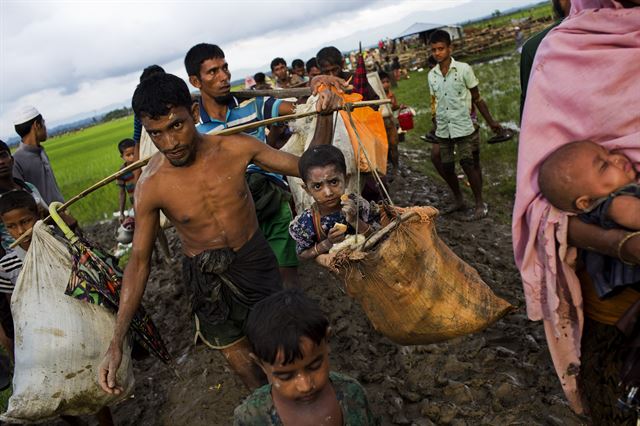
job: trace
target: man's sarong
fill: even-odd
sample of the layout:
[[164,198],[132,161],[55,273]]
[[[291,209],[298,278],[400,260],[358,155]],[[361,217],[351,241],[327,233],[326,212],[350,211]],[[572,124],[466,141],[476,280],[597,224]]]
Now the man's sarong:
[[229,248],[218,249],[205,251],[194,257],[185,257],[183,261],[183,273],[185,282],[191,294],[193,311],[195,318],[195,339],[201,338],[204,343],[213,348],[220,349],[227,347],[245,337],[244,326],[252,305],[283,288],[276,258],[261,232],[257,230],[253,237],[241,248],[236,252]]

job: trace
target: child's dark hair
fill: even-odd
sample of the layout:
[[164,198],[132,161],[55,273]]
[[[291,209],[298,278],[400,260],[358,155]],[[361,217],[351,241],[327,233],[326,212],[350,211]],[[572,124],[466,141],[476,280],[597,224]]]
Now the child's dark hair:
[[309,148],[305,151],[300,158],[298,165],[299,169],[299,174],[302,180],[306,182],[308,175],[310,169],[316,167],[323,167],[331,165],[334,165],[338,171],[342,173],[346,176],[346,163],[344,155],[339,149],[332,145],[320,145]]
[[192,47],[187,53],[184,60],[185,66],[188,76],[195,76],[200,80],[200,67],[203,62],[209,59],[225,58],[224,53],[220,47],[216,45],[204,43],[200,43]]
[[125,138],[118,143],[118,149],[121,155],[123,155],[124,151],[129,148],[135,147],[135,142],[134,140],[129,138]]
[[275,67],[282,64],[283,65],[286,67],[287,65],[286,61],[282,58],[281,57],[277,57],[272,60],[270,65],[270,69],[273,71]]
[[447,46],[451,44],[451,37],[449,33],[447,31],[438,29],[440,30],[436,30],[430,35],[429,40],[429,44],[433,44],[441,42],[445,43]]
[[6,151],[7,152],[8,152],[10,156],[11,154],[10,148],[4,141],[0,140],[0,152]]
[[134,93],[132,101],[132,107],[135,113],[139,118],[144,115],[154,118],[168,114],[171,108],[182,106],[191,111],[192,99],[189,90],[185,82],[180,78],[171,74],[166,73],[164,74],[156,74],[141,82],[137,87]]
[[266,77],[264,73],[263,72],[259,72],[255,74],[254,75],[254,80],[256,84],[264,84],[266,81]]
[[0,216],[5,214],[13,210],[24,208],[29,210],[38,215],[38,208],[35,200],[31,194],[23,190],[11,190],[0,195]]
[[42,123],[43,118],[41,114],[40,114],[35,117],[27,121],[27,122],[16,125],[14,125],[14,128],[17,134],[22,138],[24,138],[30,132],[32,127],[34,123]]
[[310,58],[306,63],[305,67],[307,72],[310,72],[313,67],[314,69],[314,67],[319,69],[318,63],[315,57],[314,58]]
[[390,80],[388,73],[382,70],[380,70],[379,72],[378,70],[378,75],[380,79],[381,80],[388,79]]
[[332,65],[337,65],[342,66],[343,57],[341,52],[336,47],[332,46],[328,46],[321,49],[316,55],[316,60],[319,65],[325,64]]
[[305,64],[304,63],[301,59],[294,59],[292,62],[292,68],[304,68]]
[[162,73],[166,73],[164,69],[158,65],[153,64],[147,67],[143,70],[140,76],[139,81],[141,82],[154,75]]
[[248,317],[245,330],[253,352],[259,360],[271,364],[275,364],[278,351],[282,351],[284,356],[283,365],[289,364],[303,357],[300,347],[300,339],[305,336],[319,346],[328,333],[329,321],[316,302],[306,297],[300,289],[285,289],[270,296],[255,304]]

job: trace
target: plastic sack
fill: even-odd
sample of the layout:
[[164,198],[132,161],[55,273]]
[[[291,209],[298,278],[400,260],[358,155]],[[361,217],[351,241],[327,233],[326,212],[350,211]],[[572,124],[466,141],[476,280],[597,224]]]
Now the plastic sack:
[[102,407],[116,403],[128,397],[133,390],[134,380],[130,355],[131,349],[128,339],[125,340],[122,362],[116,379],[125,391],[119,396],[106,394],[98,385],[98,368],[110,343],[115,325],[115,315],[103,307],[75,299],[64,294],[71,272],[71,256],[66,246],[49,233],[48,227],[40,221],[34,226],[31,244],[11,300],[15,333],[15,365],[13,381],[13,393],[9,401],[7,412],[0,417],[5,422],[39,422],[62,415],[83,415],[96,413]]
[[[352,114],[353,126],[346,111],[339,111],[350,138],[354,153],[360,152],[359,161],[359,168],[361,172],[371,172],[372,167],[382,174],[386,174],[388,147],[388,141],[383,118],[381,113],[369,107],[362,107],[352,110]],[[342,94],[344,102],[358,102],[363,100],[361,94],[354,93],[352,94]],[[359,137],[362,144],[362,149],[360,149],[356,132]],[[365,150],[369,160],[368,162],[363,150]]]
[[345,282],[347,292],[359,302],[375,329],[396,343],[407,345],[427,344],[439,342],[483,330],[514,308],[509,303],[495,295],[480,277],[477,271],[455,255],[437,235],[434,224],[438,211],[431,207],[412,207],[407,209],[393,208],[396,214],[402,214],[405,219],[395,226],[389,217],[383,217],[383,225],[390,225],[380,233],[387,235],[369,249],[340,252],[331,262]]

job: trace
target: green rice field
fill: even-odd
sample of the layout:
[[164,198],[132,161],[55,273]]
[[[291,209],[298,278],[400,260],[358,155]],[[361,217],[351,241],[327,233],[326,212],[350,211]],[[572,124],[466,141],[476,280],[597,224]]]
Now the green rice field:
[[[130,116],[50,139],[44,145],[48,154],[59,185],[66,199],[70,198],[99,180],[117,171],[122,163],[117,146],[119,140],[133,136],[133,117]],[[91,194],[70,207],[71,212],[83,225],[100,220],[110,218],[112,213],[118,209],[118,200],[119,188],[115,183],[111,183]]]

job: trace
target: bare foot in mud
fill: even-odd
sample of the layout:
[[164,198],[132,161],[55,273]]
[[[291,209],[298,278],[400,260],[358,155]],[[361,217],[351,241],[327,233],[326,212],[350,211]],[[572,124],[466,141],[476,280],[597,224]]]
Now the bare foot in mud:
[[481,206],[477,206],[474,211],[472,215],[462,219],[463,221],[467,222],[471,222],[479,220],[487,217],[489,212],[488,205],[484,202]]
[[453,205],[443,209],[441,214],[442,216],[447,215],[449,215],[453,213],[463,211],[467,208],[465,204],[462,200],[458,200],[460,201],[456,201]]

